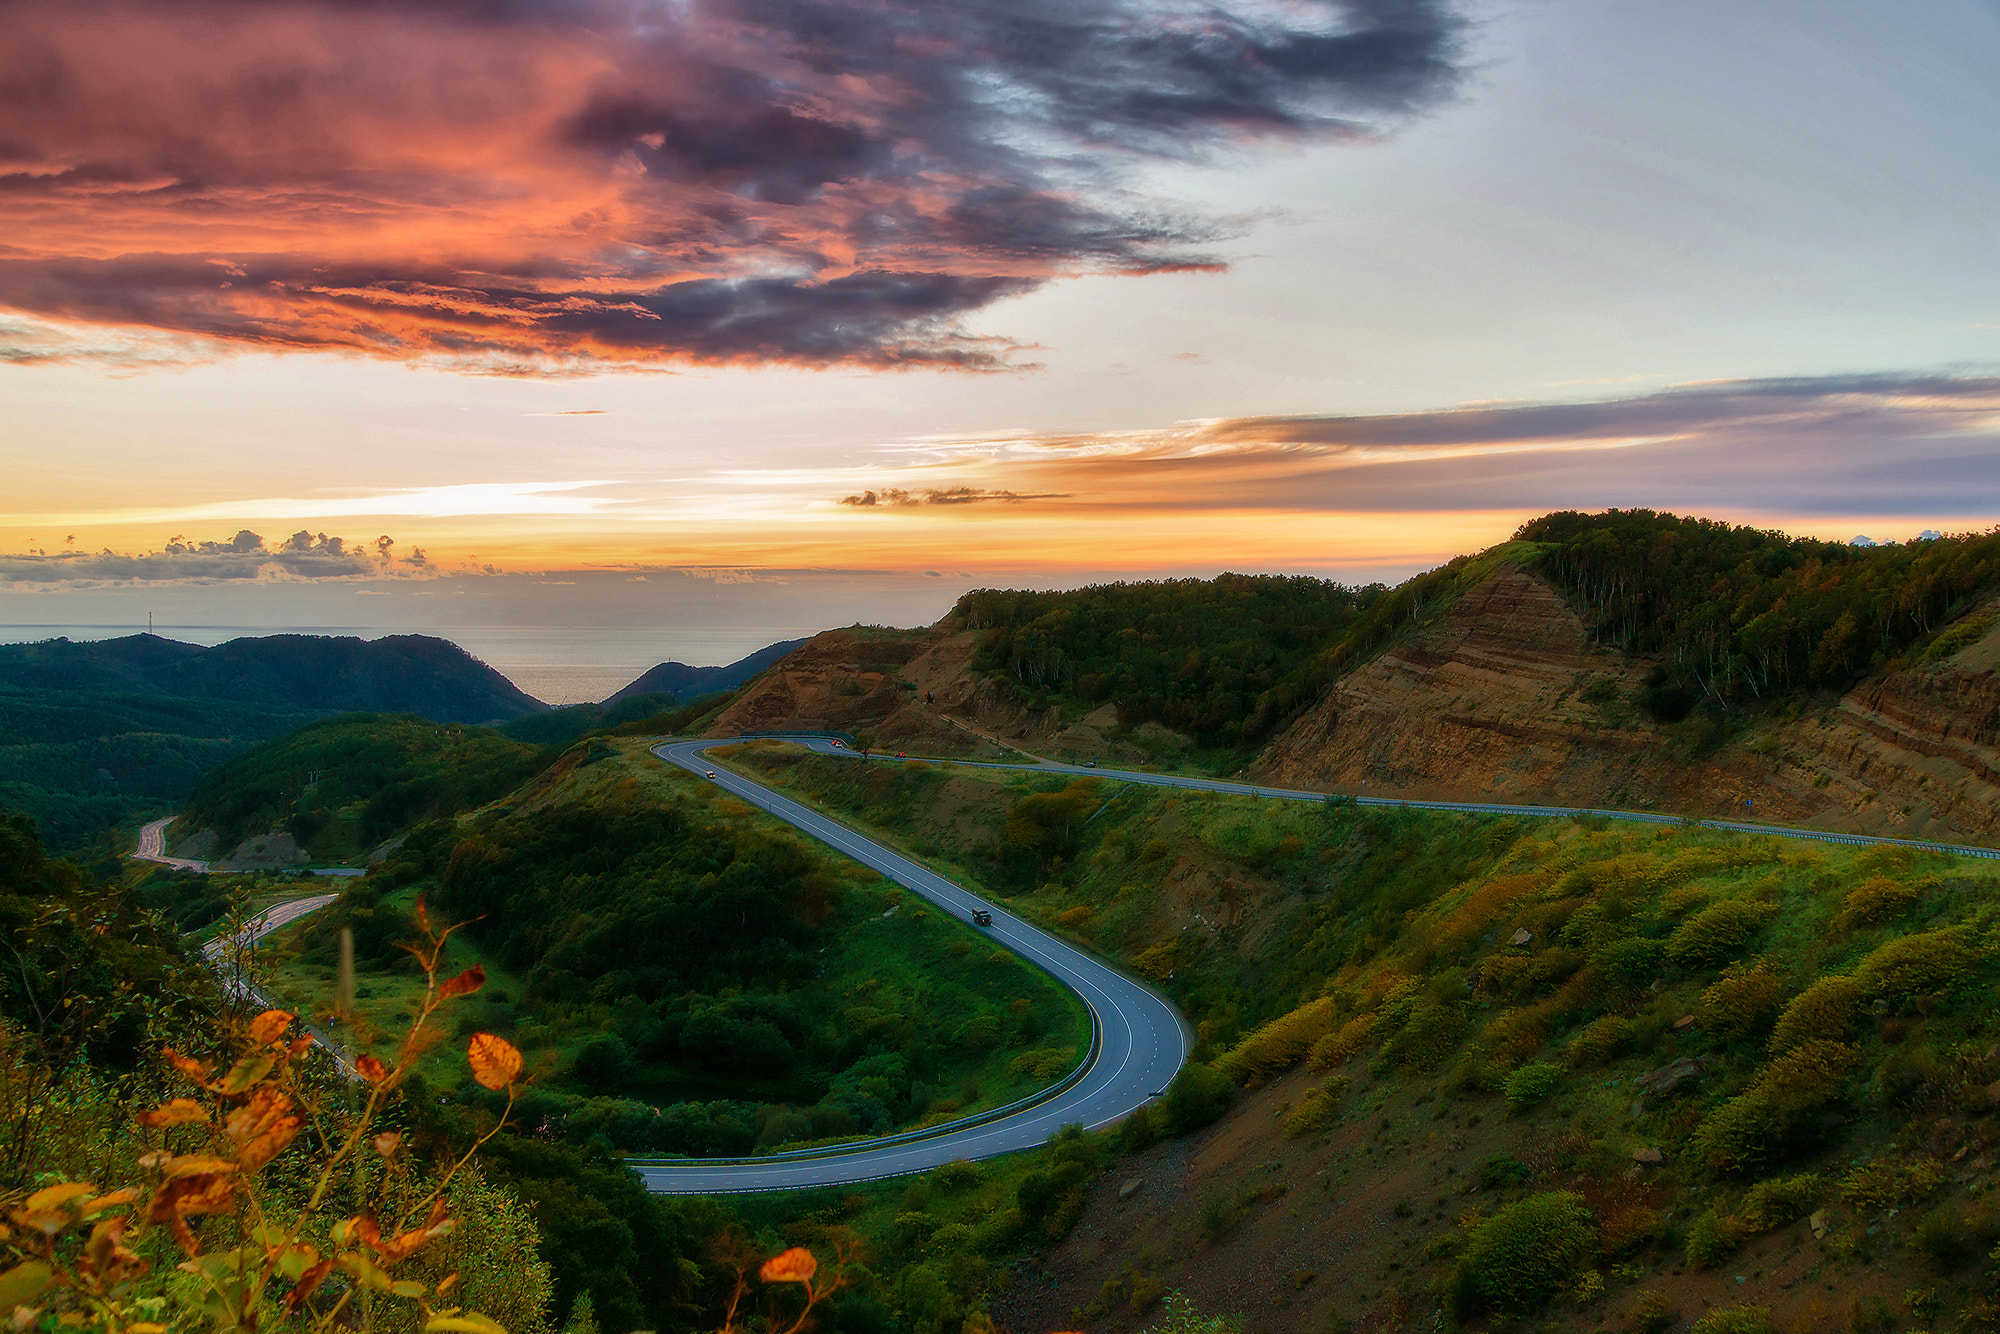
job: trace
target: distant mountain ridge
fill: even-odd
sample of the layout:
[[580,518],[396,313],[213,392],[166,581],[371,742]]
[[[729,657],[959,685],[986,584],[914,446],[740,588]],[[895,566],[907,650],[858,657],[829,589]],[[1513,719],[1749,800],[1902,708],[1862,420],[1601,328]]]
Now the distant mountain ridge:
[[805,638],[775,643],[725,666],[695,667],[677,662],[660,663],[600,703],[585,703],[557,708],[535,716],[515,718],[500,725],[501,732],[517,740],[542,745],[565,745],[590,731],[636,723],[702,697],[735,690],[811,641]]
[[156,695],[322,712],[409,712],[437,722],[479,723],[545,711],[549,706],[519,690],[511,681],[448,640],[422,635],[396,635],[368,641],[352,637],[278,635],[235,639],[209,648],[148,634],[79,643],[64,639],[0,646],[0,684],[23,688],[77,692]]
[[355,712],[415,714],[436,723],[481,723],[547,713],[547,707],[453,643],[429,636],[403,635],[368,641],[347,637],[288,635],[239,639],[209,648],[142,633],[104,641],[49,640],[0,646],[0,808],[33,815],[49,845],[60,850],[80,849],[139,812],[162,813],[187,797],[204,774],[251,746],[330,714]]
[[674,695],[677,700],[723,691],[742,684],[809,641],[807,637],[774,643],[726,666],[696,667],[673,661],[659,664],[601,702],[602,707],[609,708],[632,696],[663,693]]

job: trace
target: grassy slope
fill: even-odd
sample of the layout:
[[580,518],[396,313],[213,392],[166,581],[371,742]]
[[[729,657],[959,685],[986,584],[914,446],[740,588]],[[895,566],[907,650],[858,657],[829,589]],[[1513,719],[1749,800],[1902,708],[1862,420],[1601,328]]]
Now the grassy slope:
[[[1081,1233],[1056,1254],[1057,1292],[1014,1307],[1027,1328],[1087,1319],[1122,1329],[1166,1286],[1188,1286],[1212,1309],[1235,1302],[1255,1329],[1317,1328],[1336,1307],[1363,1328],[1393,1328],[1454,1309],[1476,1326],[1494,1318],[1456,1258],[1506,1203],[1558,1189],[1578,1192],[1592,1213],[1589,1261],[1566,1274],[1544,1316],[1555,1327],[1600,1328],[1653,1288],[1689,1313],[1748,1299],[1777,1311],[1781,1327],[1825,1328],[1928,1290],[1977,1329],[1987,1299],[1966,1268],[2000,1232],[1983,1205],[1999,1135],[1984,1086],[1999,1073],[2000,1020],[1990,1012],[1996,882],[1987,863],[1669,829],[1645,830],[1115,793],[1072,860],[1012,902],[1166,981],[1210,1040],[1206,1054],[1253,1090],[1226,1123],[1197,1140],[1156,1148],[1121,1169],[1153,1180],[1154,1204],[1095,1191]],[[906,846],[988,884],[1004,886],[1007,813],[1044,781],[936,770],[886,779],[767,752],[739,760],[860,820],[895,827]],[[1786,1009],[1816,981],[1856,977],[1847,1010],[1793,1025],[1827,1047],[1772,1035]],[[1659,1096],[1636,1081],[1681,1059],[1702,1060],[1701,1076]],[[1640,1149],[1661,1150],[1662,1167],[1635,1166]],[[1825,1209],[1817,1238],[1803,1215]]]

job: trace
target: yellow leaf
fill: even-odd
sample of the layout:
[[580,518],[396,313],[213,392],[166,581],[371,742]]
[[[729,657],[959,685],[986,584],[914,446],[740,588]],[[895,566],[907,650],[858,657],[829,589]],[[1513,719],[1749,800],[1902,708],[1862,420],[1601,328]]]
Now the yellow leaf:
[[482,966],[474,965],[459,975],[439,985],[439,993],[442,998],[450,998],[478,991],[486,983]]
[[195,1101],[185,1098],[177,1098],[154,1110],[139,1113],[135,1119],[142,1125],[153,1128],[160,1128],[183,1124],[206,1123],[208,1119],[206,1111]]
[[233,1173],[238,1165],[232,1160],[203,1155],[187,1155],[170,1159],[164,1166],[164,1174],[170,1178],[198,1175]]
[[808,1283],[816,1273],[817,1261],[809,1250],[801,1247],[793,1247],[766,1262],[761,1268],[760,1276],[765,1283],[784,1282]]
[[12,1312],[15,1308],[30,1305],[52,1285],[53,1275],[48,1265],[38,1260],[29,1260],[0,1275],[0,1310]]
[[471,1039],[468,1050],[468,1057],[476,1082],[487,1089],[497,1091],[507,1088],[520,1077],[523,1064],[520,1052],[509,1041],[489,1033],[477,1033]]
[[294,1015],[282,1010],[272,1009],[262,1013],[252,1022],[250,1031],[253,1042],[259,1046],[266,1046],[278,1040],[292,1021]]
[[391,1284],[390,1291],[396,1296],[413,1299],[422,1297],[426,1290],[422,1283],[411,1280],[400,1280]]
[[28,1198],[23,1207],[26,1212],[39,1213],[57,1208],[79,1197],[85,1197],[94,1194],[95,1187],[87,1183],[59,1183],[36,1192]]
[[138,1196],[137,1189],[126,1188],[86,1201],[80,1208],[80,1215],[87,1217],[108,1209],[133,1202]]
[[236,1063],[220,1082],[212,1086],[215,1092],[227,1096],[235,1096],[246,1092],[265,1077],[274,1067],[277,1061],[271,1056],[255,1056],[244,1058]]
[[467,1312],[456,1316],[436,1316],[429,1320],[424,1327],[426,1334],[506,1334],[505,1328],[489,1318],[474,1312]]
[[371,1054],[363,1054],[355,1060],[355,1070],[371,1084],[381,1085],[390,1073],[381,1060]]

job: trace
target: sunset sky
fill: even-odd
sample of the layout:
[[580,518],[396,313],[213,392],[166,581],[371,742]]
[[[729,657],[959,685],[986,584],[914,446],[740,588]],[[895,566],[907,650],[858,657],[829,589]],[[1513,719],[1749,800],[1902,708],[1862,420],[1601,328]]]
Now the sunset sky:
[[1390,580],[1499,539],[1548,509],[1648,505],[1838,538],[1991,528],[2000,509],[2000,0],[1514,0],[646,0],[9,0],[0,14],[0,624],[131,623],[157,607],[182,624],[397,624],[449,632],[455,617],[561,624],[704,616],[769,625],[931,620],[968,587],[1258,569]]

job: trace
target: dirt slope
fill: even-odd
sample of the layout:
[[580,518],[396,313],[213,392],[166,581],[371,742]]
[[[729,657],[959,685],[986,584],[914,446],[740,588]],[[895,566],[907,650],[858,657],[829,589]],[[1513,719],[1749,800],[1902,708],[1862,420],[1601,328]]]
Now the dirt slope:
[[923,754],[994,758],[1015,747],[1033,754],[1096,756],[1108,762],[1141,760],[1145,752],[1111,743],[1104,735],[1118,721],[1111,707],[1066,723],[1056,709],[1036,710],[1022,703],[1002,681],[971,671],[979,636],[947,619],[928,629],[907,631],[854,626],[817,635],[756,681],[712,723],[708,735],[729,736],[755,731],[829,729],[852,732],[882,750],[906,750]]

